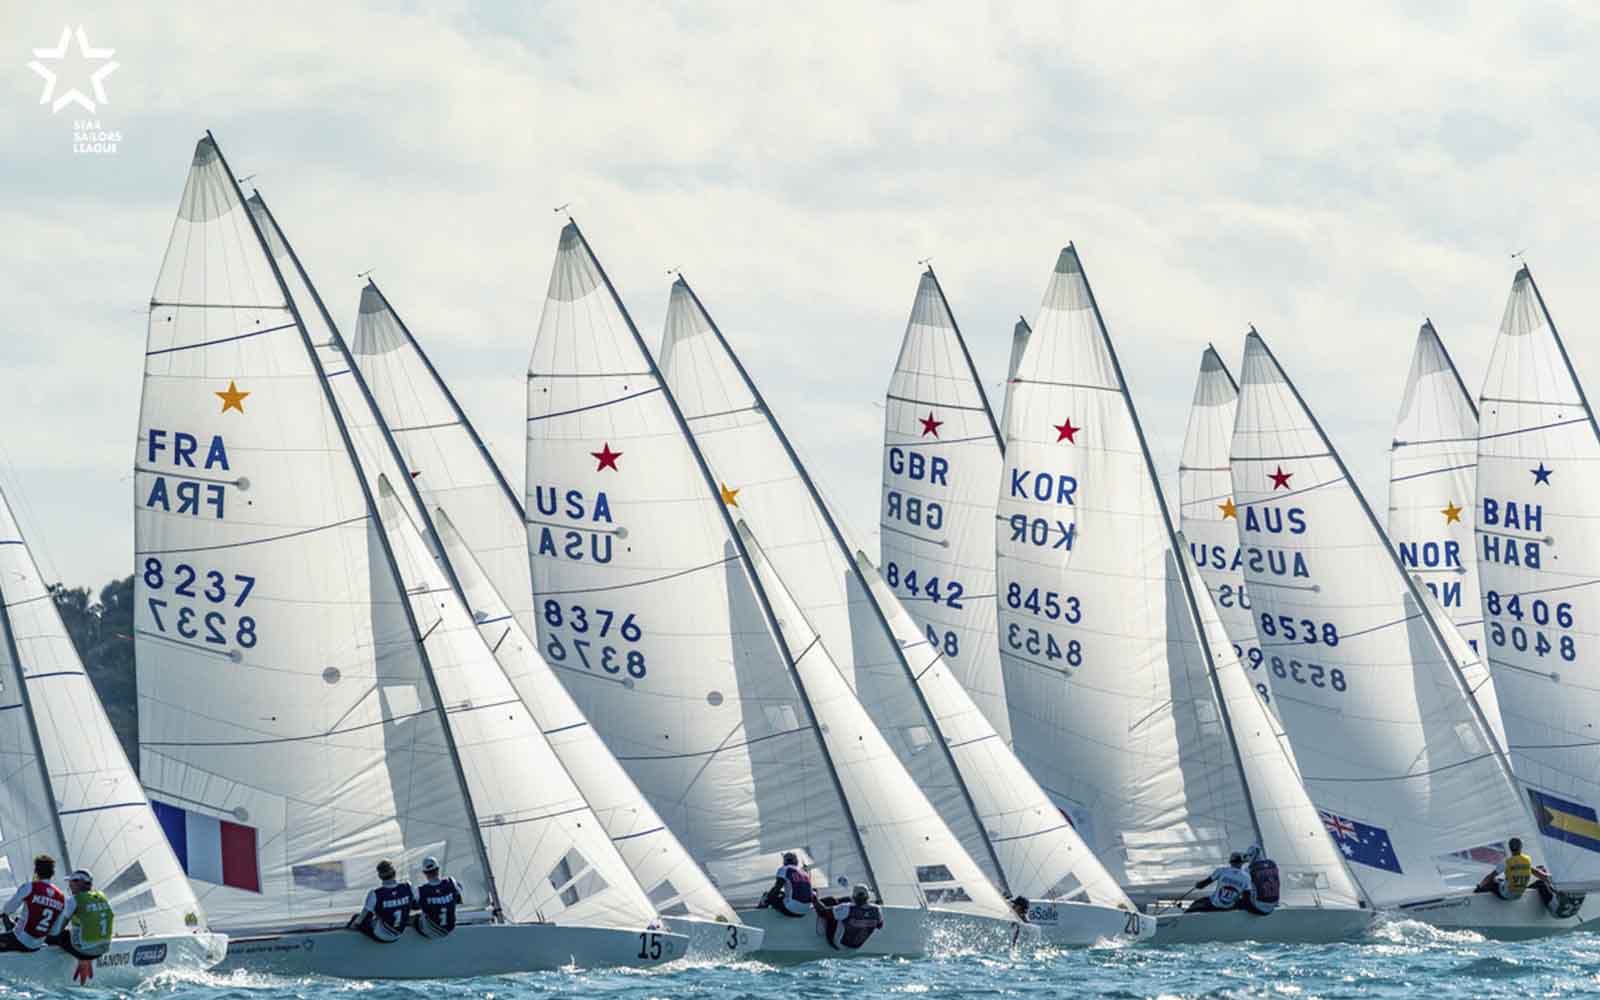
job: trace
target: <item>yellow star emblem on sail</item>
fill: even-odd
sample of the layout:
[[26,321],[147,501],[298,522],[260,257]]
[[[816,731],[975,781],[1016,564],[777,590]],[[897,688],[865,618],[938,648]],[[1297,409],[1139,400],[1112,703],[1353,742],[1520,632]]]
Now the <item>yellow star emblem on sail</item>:
[[1236,507],[1233,501],[1229,498],[1224,503],[1217,505],[1224,519],[1236,519]]
[[737,496],[741,489],[730,489],[724,482],[720,486],[720,494],[722,502],[726,505],[738,507]]
[[1441,511],[1445,519],[1445,524],[1459,523],[1461,514],[1463,509],[1455,505],[1452,499]]
[[251,392],[239,390],[234,380],[230,380],[227,390],[223,391],[216,391],[212,393],[222,400],[222,414],[232,409],[244,414],[243,400],[251,394]]

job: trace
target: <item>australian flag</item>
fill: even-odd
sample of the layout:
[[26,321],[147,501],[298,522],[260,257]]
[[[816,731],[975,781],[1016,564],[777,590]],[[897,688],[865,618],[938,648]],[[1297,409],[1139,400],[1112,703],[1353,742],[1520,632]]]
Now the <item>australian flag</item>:
[[1318,810],[1323,822],[1343,856],[1349,861],[1400,874],[1402,870],[1393,847],[1389,834],[1385,829],[1370,825],[1323,810]]

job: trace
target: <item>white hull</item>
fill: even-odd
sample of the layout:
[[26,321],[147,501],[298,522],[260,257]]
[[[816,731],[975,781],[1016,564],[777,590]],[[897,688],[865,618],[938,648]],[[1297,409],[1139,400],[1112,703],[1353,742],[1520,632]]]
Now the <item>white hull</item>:
[[1036,928],[1043,943],[1058,946],[1087,946],[1114,940],[1143,941],[1151,939],[1157,933],[1157,920],[1153,917],[1108,906],[1068,902],[1032,901],[1028,915],[1029,926]]
[[685,935],[689,940],[687,956],[691,958],[708,959],[746,954],[761,951],[765,936],[763,929],[744,923],[733,924],[714,920],[670,916],[668,923],[672,931]]
[[1577,916],[1560,921],[1549,914],[1536,891],[1529,889],[1519,900],[1506,901],[1491,893],[1474,893],[1401,905],[1391,912],[1445,929],[1474,931],[1494,940],[1524,940],[1581,929],[1600,930],[1600,893],[1590,893]]
[[745,923],[763,930],[766,935],[760,956],[769,961],[803,961],[832,958],[899,956],[920,957],[926,954],[928,947],[928,911],[918,908],[885,906],[883,910],[884,928],[875,932],[860,949],[833,949],[820,933],[817,916],[787,917],[768,907],[738,911],[739,918]]
[[355,931],[340,929],[234,937],[219,971],[239,969],[289,976],[315,975],[357,979],[447,979],[553,969],[565,967],[657,966],[685,956],[689,939],[681,934],[548,924],[477,924],[460,926],[446,938],[432,941],[410,930],[395,944],[380,944]]
[[1231,942],[1320,943],[1344,940],[1364,934],[1377,916],[1371,909],[1299,907],[1280,906],[1273,914],[1262,916],[1240,910],[1187,912],[1170,911],[1159,915],[1155,943],[1164,945],[1206,942]]
[[[89,985],[99,988],[130,988],[160,974],[176,971],[200,971],[212,968],[222,961],[229,947],[228,938],[223,934],[195,933],[178,935],[116,938],[109,953],[95,961],[94,975]],[[54,988],[73,987],[77,960],[57,947],[48,947],[33,953],[0,952],[0,979],[25,980]]]

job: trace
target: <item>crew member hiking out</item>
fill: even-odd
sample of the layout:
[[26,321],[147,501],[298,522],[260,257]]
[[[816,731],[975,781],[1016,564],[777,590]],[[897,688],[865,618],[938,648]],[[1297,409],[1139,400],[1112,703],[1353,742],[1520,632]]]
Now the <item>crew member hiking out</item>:
[[1475,892],[1493,892],[1504,900],[1510,901],[1520,899],[1531,883],[1536,889],[1547,908],[1556,894],[1546,869],[1534,867],[1530,857],[1522,852],[1523,844],[1519,837],[1511,837],[1508,843],[1509,853],[1502,864],[1487,874],[1476,888]]
[[346,927],[357,930],[380,943],[391,943],[399,939],[408,921],[415,901],[410,883],[397,881],[395,867],[387,860],[381,860],[375,868],[381,884],[368,892],[362,911],[351,918]]
[[463,903],[463,895],[459,884],[452,877],[442,877],[438,861],[432,856],[423,858],[422,869],[426,881],[416,888],[416,904],[418,911],[415,922],[416,930],[425,937],[436,939],[446,937],[456,927],[456,908]]
[[1259,845],[1247,851],[1249,880],[1252,886],[1242,902],[1242,907],[1254,914],[1264,916],[1273,913],[1280,902],[1280,874],[1276,862],[1265,856],[1264,851]]
[[874,932],[884,927],[882,911],[870,901],[871,893],[867,886],[859,884],[854,887],[850,901],[829,906],[824,900],[818,900],[816,908],[824,923],[828,943],[835,949],[860,949]]
[[69,876],[69,895],[57,924],[57,931],[48,937],[48,943],[57,946],[79,959],[93,959],[103,955],[111,948],[114,931],[114,914],[112,905],[104,894],[93,888],[93,876],[85,869],[78,869]]
[[791,851],[783,854],[781,867],[777,870],[775,882],[763,899],[761,905],[765,907],[772,907],[785,916],[802,917],[810,913],[816,897],[809,873],[800,865],[797,854]]
[[1210,876],[1196,883],[1195,888],[1202,889],[1215,883],[1215,887],[1209,897],[1198,899],[1188,907],[1188,912],[1225,911],[1234,909],[1251,888],[1250,876],[1243,870],[1244,855],[1237,851],[1230,855],[1229,866],[1217,868]]
[[[4,924],[0,936],[0,951],[34,952],[40,949],[54,930],[66,905],[66,896],[49,881],[55,876],[56,862],[50,855],[40,854],[34,858],[33,881],[20,885],[0,911],[0,924]],[[20,920],[12,920],[20,911]]]

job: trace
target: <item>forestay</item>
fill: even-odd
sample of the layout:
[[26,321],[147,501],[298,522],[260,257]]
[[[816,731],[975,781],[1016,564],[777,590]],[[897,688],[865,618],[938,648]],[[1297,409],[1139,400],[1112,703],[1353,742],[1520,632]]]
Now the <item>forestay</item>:
[[1202,356],[1179,466],[1180,527],[1238,658],[1281,735],[1281,724],[1271,702],[1271,693],[1242,571],[1229,457],[1238,396],[1237,385],[1219,354],[1209,344]]
[[6,499],[0,494],[0,762],[6,778],[0,789],[0,887],[6,895],[31,876],[33,855],[46,852],[57,859],[60,876],[78,867],[87,868],[115,907],[123,933],[176,934],[205,928],[203,913],[128,762],[56,609],[54,597],[41,575]]
[[[782,851],[800,850],[836,884],[871,880],[869,867],[810,707],[770,626],[729,522],[646,350],[575,224],[562,232],[529,367],[526,512],[534,591],[547,603],[537,616],[541,649],[581,708],[649,800],[736,907],[752,906],[770,885]],[[895,902],[918,906],[914,893]]]
[[[760,537],[775,568],[878,728],[965,850],[995,884],[1006,886],[966,779],[957,767],[938,717],[946,712],[977,711],[943,668],[916,679],[904,644],[930,648],[921,629],[913,626],[897,637],[854,559],[855,547],[822,501],[778,424],[682,276],[672,285],[660,368],[727,504]],[[928,578],[918,591],[964,607],[967,593],[961,580]],[[907,581],[893,573],[903,593]],[[948,696],[935,705],[935,690]]]
[[1485,654],[1483,617],[1480,603],[1475,540],[1477,409],[1430,320],[1424,322],[1419,331],[1390,450],[1388,531],[1404,569],[1415,576],[1439,601],[1445,612],[1475,653],[1470,662],[1461,664],[1467,683],[1498,742],[1504,747],[1505,736]]
[[[886,397],[880,540],[881,569],[926,637],[1001,738],[1010,744],[1010,725],[995,629],[993,529],[995,496],[1002,460],[1002,441],[980,379],[938,281],[930,267],[922,276]],[[962,597],[947,599],[946,593],[960,592]]]
[[493,905],[480,845],[383,535],[316,367],[311,344],[220,153],[209,137],[198,145],[152,302],[135,470],[136,614],[142,779],[175,830],[202,831],[222,857],[202,875],[191,856],[190,871],[217,926],[243,929],[342,923],[361,904],[376,861],[387,856],[405,871],[432,853],[466,886],[469,905]]
[[1524,266],[1515,277],[1480,397],[1476,533],[1488,657],[1516,773],[1526,788],[1541,839],[1542,858],[1563,888],[1600,890],[1600,738],[1595,735],[1600,708],[1600,527],[1593,514],[1600,476],[1600,438],[1590,406],[1530,272]]
[[997,511],[999,634],[1016,750],[1116,879],[1136,897],[1183,893],[1235,849],[1242,850],[1258,838],[1225,713],[1216,696],[1195,605],[1134,411],[1075,249],[1061,252],[1015,377]]
[[1458,656],[1470,647],[1445,637],[1453,628],[1406,572],[1331,445],[1255,331],[1246,340],[1231,465],[1243,567],[1274,697],[1296,752],[1308,791],[1370,899],[1381,907],[1472,887],[1497,845],[1528,826],[1504,760],[1465,689]]

